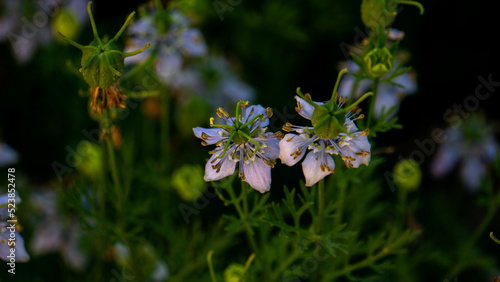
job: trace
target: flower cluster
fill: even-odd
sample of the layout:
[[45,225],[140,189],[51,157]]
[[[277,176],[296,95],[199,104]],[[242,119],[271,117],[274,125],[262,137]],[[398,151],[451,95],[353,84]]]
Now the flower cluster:
[[369,129],[360,131],[353,121],[364,117],[357,105],[373,93],[368,93],[344,109],[343,107],[349,98],[339,97],[337,91],[341,77],[347,70],[341,71],[333,92],[335,96],[328,102],[313,102],[309,94],[304,95],[297,88],[297,106],[296,111],[303,117],[311,121],[313,126],[295,126],[287,122],[282,129],[288,133],[284,136],[280,132],[275,134],[265,131],[272,113],[270,109],[265,109],[260,105],[247,107],[248,102],[239,102],[236,111],[236,117],[229,117],[222,107],[218,109],[217,114],[226,121],[225,125],[211,123],[212,128],[208,129],[197,127],[193,129],[195,136],[203,140],[202,145],[217,145],[206,165],[204,181],[212,181],[234,174],[236,163],[240,162],[240,169],[239,176],[252,187],[262,193],[270,190],[271,178],[270,169],[274,166],[276,158],[280,158],[281,162],[289,166],[293,166],[303,158],[309,150],[302,164],[303,172],[306,179],[306,186],[312,186],[329,174],[334,173],[335,165],[332,155],[340,155],[348,168],[356,168],[363,164],[368,165],[371,158],[370,150],[371,146],[368,140]]

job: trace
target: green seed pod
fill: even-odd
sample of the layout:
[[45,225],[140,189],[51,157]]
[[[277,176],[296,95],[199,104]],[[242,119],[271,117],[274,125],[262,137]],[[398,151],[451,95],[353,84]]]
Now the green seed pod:
[[224,274],[224,281],[227,282],[237,282],[241,281],[245,272],[245,266],[236,263],[232,263],[225,269]]
[[394,168],[394,181],[397,186],[401,189],[405,190],[410,191],[416,190],[420,185],[422,177],[422,173],[420,168],[418,164],[414,161],[410,159],[404,159],[397,163]]
[[131,13],[124,24],[115,36],[110,40],[104,43],[98,35],[91,9],[92,2],[88,2],[88,11],[94,35],[94,39],[89,45],[85,46],[78,44],[60,33],[58,34],[70,44],[80,49],[83,53],[81,61],[81,71],[85,80],[91,88],[97,88],[106,89],[117,83],[124,69],[124,58],[135,55],[150,47],[149,43],[140,49],[129,53],[124,53],[117,49],[115,42],[121,35],[132,18],[135,12]]
[[378,78],[383,76],[387,74],[392,68],[393,61],[393,57],[389,50],[385,47],[380,48],[374,48],[367,53],[363,58],[363,62],[365,63],[367,73],[370,77],[374,78]]
[[315,109],[311,118],[311,123],[315,128],[315,132],[318,137],[323,138],[335,138],[342,130],[342,126],[345,120],[345,114],[337,116],[333,115],[334,114],[329,111],[329,107],[326,103],[324,107],[320,106]]
[[204,171],[201,166],[195,165],[183,165],[178,169],[173,172],[172,177],[172,185],[182,199],[186,201],[190,201],[198,199],[202,195],[205,188],[206,184],[203,178],[204,174]]
[[399,4],[404,4],[416,6],[420,9],[420,13],[423,14],[424,10],[423,6],[419,3],[414,1],[396,0],[363,0],[361,6],[361,17],[364,24],[371,29],[376,31],[378,27],[385,29],[393,23],[395,18],[397,14],[397,8]]

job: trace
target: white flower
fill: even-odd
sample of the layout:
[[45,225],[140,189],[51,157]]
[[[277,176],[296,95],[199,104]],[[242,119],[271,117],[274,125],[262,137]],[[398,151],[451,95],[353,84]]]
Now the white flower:
[[[321,138],[316,135],[313,127],[294,126],[290,124],[285,125],[284,130],[289,132],[294,131],[298,134],[288,132],[279,143],[280,153],[279,157],[283,163],[289,166],[293,166],[298,162],[306,155],[305,159],[302,163],[303,172],[306,180],[306,186],[311,187],[326,176],[334,172],[335,164],[331,155],[333,154],[341,156],[347,167],[356,168],[363,164],[368,165],[370,160],[370,144],[367,137],[368,131],[359,131],[353,121],[358,118],[352,118],[356,113],[352,111],[348,111],[345,117],[344,127],[349,134],[340,132],[337,137],[331,138]],[[310,121],[314,111],[314,107],[301,98],[296,95],[297,105],[297,112],[303,117]],[[318,105],[323,105],[323,103],[314,102]],[[343,106],[341,101],[339,107]]]
[[[203,140],[202,145],[217,145],[216,149],[210,153],[212,154],[205,167],[205,181],[215,181],[231,175],[235,172],[236,164],[239,162],[239,177],[253,188],[262,193],[269,191],[271,187],[271,169],[275,163],[275,159],[279,157],[278,137],[270,132],[265,132],[271,113],[270,108],[266,109],[259,105],[247,107],[243,102],[241,109],[242,113],[235,117],[231,117],[221,108],[218,109],[217,115],[226,120],[226,125],[213,125],[213,128],[205,128],[197,127],[193,129],[195,136]],[[242,103],[240,102],[237,107]]]

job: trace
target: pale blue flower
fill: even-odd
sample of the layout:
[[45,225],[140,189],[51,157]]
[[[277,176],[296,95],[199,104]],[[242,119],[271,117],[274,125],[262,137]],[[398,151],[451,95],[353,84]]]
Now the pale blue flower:
[[87,264],[88,258],[86,254],[79,248],[78,243],[83,234],[83,230],[80,227],[78,221],[73,219],[62,216],[58,210],[57,206],[58,196],[57,192],[52,190],[33,193],[31,197],[31,202],[33,209],[39,217],[35,220],[33,236],[30,243],[29,248],[33,256],[40,256],[51,253],[59,253],[66,264],[76,270],[83,270]]
[[203,140],[202,145],[217,145],[216,149],[209,153],[212,154],[205,167],[205,181],[213,181],[221,179],[231,175],[235,172],[236,165],[239,161],[239,177],[253,188],[262,193],[269,191],[271,187],[271,169],[274,165],[276,160],[279,156],[279,138],[271,132],[265,132],[268,125],[271,114],[270,110],[258,105],[247,107],[243,104],[240,115],[236,117],[231,117],[220,107],[218,111],[218,116],[225,119],[226,124],[219,127],[205,128],[197,127],[193,129],[195,136]]
[[[19,235],[18,228],[20,227],[20,223],[6,222],[10,219],[16,219],[9,216],[9,209],[12,208],[8,206],[10,198],[8,194],[0,195],[0,258],[5,261],[10,262],[10,258],[7,256],[12,256],[11,248],[16,251],[14,252],[15,258],[15,262],[26,262],[30,260],[30,257],[25,248],[24,244],[24,240],[20,234]],[[16,206],[21,203],[21,199],[16,192],[15,202]]]
[[[282,162],[289,166],[293,166],[298,162],[306,155],[302,165],[303,172],[306,180],[306,186],[311,187],[326,176],[334,172],[335,164],[331,155],[340,155],[348,168],[356,168],[363,164],[368,165],[371,157],[370,152],[371,146],[367,137],[368,131],[359,131],[354,122],[356,113],[350,110],[346,115],[343,126],[349,134],[343,133],[339,133],[336,138],[319,138],[314,132],[314,127],[296,126],[287,123],[283,130],[296,133],[287,133],[279,143],[280,152],[279,156]],[[296,111],[303,117],[310,121],[315,108],[296,95],[297,105]],[[318,105],[323,105],[324,103],[318,102],[314,102]],[[338,105],[341,107],[342,103]]]
[[215,108],[219,106],[227,107],[236,103],[241,100],[247,101],[251,100],[255,97],[255,93],[254,89],[237,77],[232,69],[230,64],[224,57],[218,56],[210,56],[202,61],[191,65],[179,74],[172,85],[177,92],[181,95],[186,94],[199,96],[206,100]]
[[201,33],[199,30],[190,26],[190,21],[180,12],[176,10],[172,10],[169,14],[170,20],[170,25],[168,30],[164,33],[160,33],[157,27],[155,20],[158,12],[153,12],[133,23],[128,30],[131,37],[127,44],[124,52],[129,52],[137,49],[137,46],[143,46],[150,42],[152,47],[142,53],[125,60],[126,64],[143,62],[155,50],[157,51],[155,68],[158,75],[164,83],[171,84],[176,78],[181,71],[184,63],[184,57],[191,57],[195,58],[204,56],[207,52],[207,46]]
[[431,165],[431,171],[434,176],[440,178],[447,174],[461,162],[460,173],[462,181],[469,190],[473,191],[479,188],[482,179],[486,176],[488,163],[491,163],[497,156],[499,148],[498,142],[494,139],[490,128],[483,121],[473,116],[463,121],[460,127],[451,127],[445,130],[446,141],[439,148]]
[[[393,67],[391,71],[380,79],[379,88],[378,86],[374,112],[374,116],[378,118],[381,115],[382,111],[387,111],[393,107],[397,108],[390,117],[394,115],[398,110],[400,102],[404,96],[416,93],[417,87],[415,76],[413,72],[406,72],[395,77],[391,77],[400,69],[400,60],[395,59],[393,63]],[[359,98],[373,86],[373,80],[367,78],[357,79],[353,74],[362,74],[358,65],[352,61],[348,61],[347,65],[350,75],[347,75],[341,82],[339,86],[339,95],[352,98]]]
[[8,166],[14,164],[18,162],[18,155],[16,151],[6,144],[1,142],[0,143],[0,167]]

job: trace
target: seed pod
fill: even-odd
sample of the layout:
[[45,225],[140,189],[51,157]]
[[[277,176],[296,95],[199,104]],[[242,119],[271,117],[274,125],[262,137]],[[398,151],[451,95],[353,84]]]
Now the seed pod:
[[129,53],[124,53],[117,49],[115,42],[121,35],[124,31],[126,27],[133,17],[136,12],[132,12],[128,17],[124,24],[115,36],[111,40],[104,42],[98,35],[91,9],[92,2],[88,2],[88,11],[94,35],[94,39],[89,45],[84,46],[77,43],[60,33],[59,34],[65,41],[81,50],[82,52],[81,67],[80,72],[82,72],[84,79],[91,88],[96,88],[107,89],[116,83],[121,76],[124,68],[124,61],[125,57],[133,56],[147,49],[150,45],[149,43],[140,49]]

